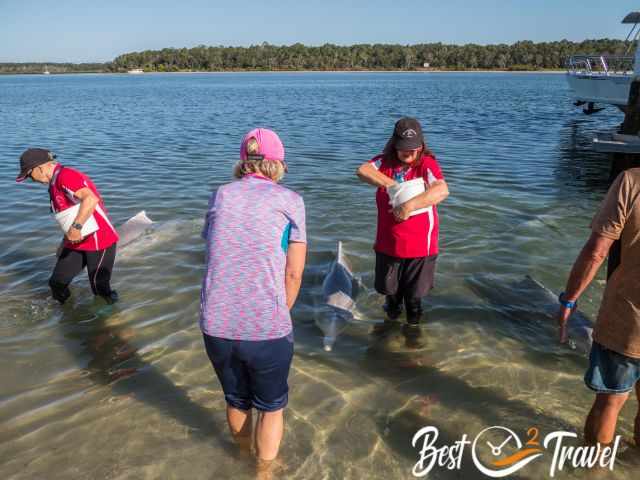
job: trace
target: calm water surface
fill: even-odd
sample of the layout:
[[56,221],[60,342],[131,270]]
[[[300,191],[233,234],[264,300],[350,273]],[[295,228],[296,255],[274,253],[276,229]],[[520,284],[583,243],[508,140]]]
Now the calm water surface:
[[[562,289],[570,268],[588,233],[589,220],[607,188],[608,157],[590,152],[589,142],[596,130],[614,127],[623,117],[612,109],[588,118],[573,107],[562,75],[468,74],[210,74],[121,76],[0,76],[0,212],[0,385],[0,477],[13,479],[68,478],[253,478],[253,462],[235,451],[227,435],[222,394],[205,354],[197,323],[204,254],[199,234],[210,190],[229,180],[242,134],[256,125],[272,127],[282,135],[290,168],[285,184],[303,194],[307,207],[310,254],[301,294],[294,311],[296,345],[286,432],[278,475],[283,478],[409,478],[418,454],[409,442],[419,427],[438,426],[442,445],[494,425],[508,426],[524,438],[527,429],[580,431],[592,398],[581,380],[588,360],[578,351],[556,344],[552,306],[520,283],[528,274],[556,292]],[[426,303],[425,349],[408,351],[399,332],[380,342],[368,336],[372,325],[381,320],[382,298],[373,292],[374,190],[355,179],[354,168],[381,150],[396,119],[404,114],[419,117],[450,185],[451,195],[440,208],[442,236],[436,288]],[[155,231],[120,253],[113,281],[123,300],[112,308],[93,298],[83,275],[73,285],[73,298],[62,308],[48,299],[47,282],[60,236],[49,215],[46,189],[36,185],[14,185],[18,156],[27,145],[53,148],[63,163],[83,170],[95,180],[117,225],[143,209],[158,223]],[[320,285],[341,239],[356,272],[368,288],[357,298],[361,319],[348,326],[331,353],[324,353],[317,323],[324,314]],[[593,319],[603,289],[602,273],[580,302],[583,312]],[[466,451],[461,471],[434,470],[429,478],[481,478]],[[628,451],[620,457],[611,478],[632,478],[640,464]],[[549,456],[518,471],[517,478],[542,478],[548,476]],[[624,409],[618,431],[630,440],[636,400]],[[565,471],[559,478],[589,478],[585,471]]]

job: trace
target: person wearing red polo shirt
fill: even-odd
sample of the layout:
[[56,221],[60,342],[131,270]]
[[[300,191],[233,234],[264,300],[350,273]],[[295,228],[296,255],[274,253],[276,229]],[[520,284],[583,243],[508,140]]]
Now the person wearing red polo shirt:
[[[61,250],[55,267],[49,282],[53,298],[63,304],[71,295],[69,284],[86,266],[91,288],[94,294],[102,297],[110,304],[118,300],[117,292],[111,289],[110,283],[115,257],[118,234],[109,219],[102,199],[96,187],[88,176],[72,168],[63,166],[55,161],[56,156],[46,149],[30,148],[20,156],[20,172],[15,182],[22,182],[28,178],[38,183],[48,185],[52,213],[58,213],[73,207],[79,203],[79,210],[71,226],[65,234]],[[99,227],[96,231],[83,237],[81,230],[91,216]]]
[[[423,312],[421,302],[433,286],[438,247],[439,225],[436,206],[449,195],[448,188],[436,159],[426,146],[420,123],[415,118],[405,117],[396,122],[393,133],[381,154],[362,164],[357,171],[357,175],[362,181],[377,187],[376,200],[378,212],[377,231],[374,249],[376,253],[375,289],[386,297],[384,308],[387,315],[385,322],[374,329],[374,333],[387,333],[393,326],[405,307],[407,324],[402,327],[408,347],[419,347],[421,334],[420,321]],[[402,204],[392,208],[389,195],[401,182],[422,178],[425,184],[425,191]],[[423,209],[422,213],[411,213]]]

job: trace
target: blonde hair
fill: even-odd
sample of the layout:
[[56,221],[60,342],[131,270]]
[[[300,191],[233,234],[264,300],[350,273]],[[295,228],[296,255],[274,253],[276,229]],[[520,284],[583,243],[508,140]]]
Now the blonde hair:
[[[277,182],[281,180],[285,173],[285,167],[283,162],[271,160],[246,158],[248,159],[238,161],[234,167],[233,172],[234,177],[241,178],[249,174],[260,174]],[[247,154],[250,156],[259,154],[259,143],[253,138],[248,140],[246,147]]]

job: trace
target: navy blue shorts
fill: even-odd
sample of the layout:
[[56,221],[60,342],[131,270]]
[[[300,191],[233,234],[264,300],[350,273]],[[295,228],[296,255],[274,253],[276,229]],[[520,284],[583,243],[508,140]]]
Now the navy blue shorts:
[[619,394],[626,393],[632,390],[640,378],[640,359],[632,358],[608,349],[594,341],[590,354],[590,364],[584,378],[585,384],[591,389],[598,393],[615,394]]
[[209,336],[203,333],[206,350],[224,392],[226,401],[230,406],[242,410],[249,410],[253,407],[258,410],[268,412],[280,410],[288,404],[288,385],[287,381],[293,354],[293,333],[278,339],[258,341],[233,340]]

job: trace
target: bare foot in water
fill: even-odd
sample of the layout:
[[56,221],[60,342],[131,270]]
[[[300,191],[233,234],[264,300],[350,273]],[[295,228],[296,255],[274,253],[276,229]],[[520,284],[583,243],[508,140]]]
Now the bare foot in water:
[[424,395],[426,396],[421,396],[416,399],[417,407],[418,412],[421,417],[426,418],[431,417],[431,410],[433,406],[440,402],[437,395]]
[[285,466],[280,459],[276,458],[276,459],[267,461],[259,459],[256,459],[256,480],[272,480],[279,477],[275,475],[281,476],[285,469]]

